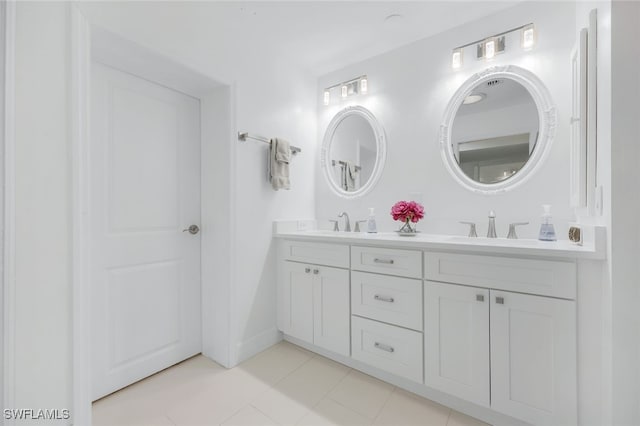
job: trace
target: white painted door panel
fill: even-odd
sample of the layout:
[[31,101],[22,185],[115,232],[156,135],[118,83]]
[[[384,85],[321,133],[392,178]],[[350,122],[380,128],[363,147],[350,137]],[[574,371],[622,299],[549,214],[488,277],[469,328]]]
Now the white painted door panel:
[[425,384],[429,386],[484,406],[490,405],[489,318],[489,293],[487,289],[437,283],[425,281],[425,313],[424,317],[425,327]]
[[350,356],[350,333],[349,270],[313,265],[313,272],[315,277],[313,285],[314,289],[313,302],[314,330],[313,340],[315,344],[326,349],[345,356]]
[[566,300],[491,290],[490,322],[491,358],[491,404],[493,409],[537,425],[577,425],[576,336],[576,319],[575,302]]
[[133,75],[94,62],[92,72],[92,93],[90,157],[90,268],[92,303],[92,398],[96,399],[200,352],[201,346],[200,273],[200,236],[181,231],[192,224],[200,225],[200,105],[196,99]]
[[314,322],[313,303],[313,286],[314,280],[311,266],[304,264],[294,262],[284,261],[281,265],[281,274],[278,280],[279,317],[278,322],[279,329],[284,333],[300,339],[309,343],[313,343]]

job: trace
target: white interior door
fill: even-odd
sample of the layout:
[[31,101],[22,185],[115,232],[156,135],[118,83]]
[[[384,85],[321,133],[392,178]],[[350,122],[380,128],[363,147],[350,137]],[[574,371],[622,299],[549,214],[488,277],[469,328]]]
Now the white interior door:
[[200,261],[200,235],[182,231],[192,225],[200,225],[200,105],[197,99],[136,76],[93,62],[90,158],[90,270],[92,301],[92,396],[94,400],[201,352]]

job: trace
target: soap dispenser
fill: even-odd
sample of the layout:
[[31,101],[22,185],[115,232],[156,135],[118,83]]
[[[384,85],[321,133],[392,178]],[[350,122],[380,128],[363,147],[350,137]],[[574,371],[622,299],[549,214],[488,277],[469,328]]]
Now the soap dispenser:
[[370,208],[369,209],[369,216],[367,222],[367,232],[370,233],[377,233],[377,228],[374,211],[374,207]]
[[555,241],[557,240],[554,226],[551,222],[551,205],[546,205],[546,203],[543,207],[542,223],[541,224],[539,236],[539,240],[544,241]]

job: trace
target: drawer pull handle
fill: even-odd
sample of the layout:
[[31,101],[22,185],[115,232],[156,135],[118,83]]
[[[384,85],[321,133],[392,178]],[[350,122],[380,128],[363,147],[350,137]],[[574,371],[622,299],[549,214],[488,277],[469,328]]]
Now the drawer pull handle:
[[313,274],[317,274],[315,275],[319,274],[319,270],[318,269],[314,269],[313,272]]
[[504,304],[504,298],[502,297],[496,297],[496,304]]
[[385,259],[375,258],[374,261],[374,263],[391,264],[391,265],[394,264],[394,260],[392,259]]
[[484,295],[479,294],[477,295],[476,296],[476,300],[480,302],[484,302]]
[[385,302],[392,303],[394,302],[394,298],[392,297],[387,296],[383,296],[376,294],[375,296],[374,294],[374,299],[377,300]]
[[305,269],[305,273],[310,273],[311,269],[312,268],[306,267]]
[[374,345],[375,348],[391,353],[392,353],[395,351],[393,347],[377,342],[375,342]]

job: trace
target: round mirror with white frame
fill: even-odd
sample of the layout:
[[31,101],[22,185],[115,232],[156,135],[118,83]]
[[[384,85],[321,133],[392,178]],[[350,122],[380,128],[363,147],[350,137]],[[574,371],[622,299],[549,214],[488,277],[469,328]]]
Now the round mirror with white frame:
[[473,191],[488,194],[497,193],[512,189],[527,180],[540,165],[547,154],[555,131],[556,121],[556,110],[547,89],[535,74],[517,66],[509,65],[493,67],[474,75],[465,81],[449,102],[440,131],[440,144],[442,157],[448,169],[463,186]]
[[330,188],[338,195],[345,198],[354,198],[364,195],[373,188],[381,176],[386,156],[386,140],[383,128],[372,112],[362,106],[350,106],[338,112],[330,122],[325,133],[321,153],[321,164],[326,181]]

